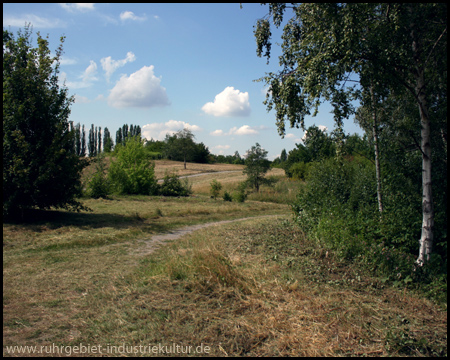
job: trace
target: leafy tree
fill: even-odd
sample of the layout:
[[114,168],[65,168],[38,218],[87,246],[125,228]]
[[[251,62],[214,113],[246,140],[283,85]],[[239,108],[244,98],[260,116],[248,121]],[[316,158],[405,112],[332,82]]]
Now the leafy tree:
[[280,159],[281,163],[284,163],[287,159],[287,153],[285,149],[283,149],[280,155]]
[[100,155],[101,153],[102,145],[101,147],[102,143],[101,128],[102,127],[98,127],[97,140],[97,154]]
[[109,173],[109,178],[118,193],[123,194],[138,194],[147,195],[155,193],[157,188],[157,183],[154,174],[154,164],[151,160],[148,153],[144,148],[143,141],[138,137],[128,137],[124,145],[119,144],[115,146],[116,160],[111,162]]
[[103,144],[103,148],[105,153],[109,153],[112,151],[114,144],[110,133],[108,128],[106,126],[104,130]]
[[77,156],[81,156],[81,143],[82,139],[81,130],[81,126],[79,122],[75,127],[75,152]]
[[[271,73],[262,78],[269,86],[265,103],[270,110],[275,107],[277,124],[280,135],[285,135],[285,121],[289,121],[291,126],[304,126],[304,119],[313,109],[315,115],[321,101],[325,99],[331,102],[337,127],[342,127],[342,121],[355,111],[350,101],[356,99],[367,99],[371,89],[376,93],[371,107],[375,108],[376,100],[390,92],[403,99],[412,98],[418,111],[414,130],[420,134],[420,145],[422,156],[422,212],[423,218],[418,263],[422,264],[429,259],[433,243],[434,211],[432,189],[431,123],[437,120],[436,112],[446,103],[447,65],[447,5],[443,3],[363,3],[312,3],[292,6],[292,16],[284,27],[280,64],[283,68],[277,73]],[[277,28],[282,24],[287,4],[269,4],[269,13],[266,18],[258,20],[254,34],[257,42],[257,55],[270,58],[271,42],[270,17]],[[356,74],[360,80],[352,79],[351,74]]]
[[91,124],[91,129],[89,130],[88,147],[88,151],[89,157],[94,157],[96,154],[96,148],[95,143],[96,139],[95,135],[94,124]]
[[119,128],[116,133],[116,145],[122,144],[123,138],[122,132],[122,128]]
[[270,162],[267,158],[268,151],[262,149],[258,142],[257,144],[247,151],[247,156],[245,162],[246,167],[243,172],[243,173],[247,175],[247,182],[249,186],[256,188],[256,191],[259,192],[260,185],[264,184],[269,182],[264,176],[270,168]]
[[333,142],[326,132],[313,125],[307,129],[305,138],[303,142],[309,154],[310,161],[317,161],[321,159],[328,158],[334,155],[335,151]]
[[167,134],[165,140],[164,153],[167,158],[174,160],[184,161],[184,169],[186,169],[186,162],[193,154],[195,152],[196,146],[195,142],[193,140],[195,137],[189,129],[185,128],[172,135]]
[[215,179],[213,179],[210,184],[211,188],[210,187],[210,192],[213,198],[216,199],[219,195],[220,192],[222,188],[222,184],[218,181]]
[[23,32],[19,31],[16,38],[13,33],[3,30],[3,214],[8,215],[28,208],[37,207],[41,209],[56,208],[63,208],[76,210],[85,209],[76,199],[81,193],[80,173],[86,164],[73,151],[75,133],[69,131],[69,122],[70,106],[74,100],[73,96],[69,96],[67,87],[59,86],[58,79],[60,60],[63,50],[64,37],[61,37],[61,43],[52,58],[48,44],[48,40],[37,33],[37,47],[33,47],[31,38],[32,30],[28,24]]
[[195,144],[194,148],[192,152],[192,156],[190,158],[192,162],[199,163],[208,163],[210,159],[210,153],[208,147],[202,142],[198,144]]
[[81,157],[85,157],[86,155],[86,135],[84,125],[82,126],[81,139],[81,148],[80,155]]

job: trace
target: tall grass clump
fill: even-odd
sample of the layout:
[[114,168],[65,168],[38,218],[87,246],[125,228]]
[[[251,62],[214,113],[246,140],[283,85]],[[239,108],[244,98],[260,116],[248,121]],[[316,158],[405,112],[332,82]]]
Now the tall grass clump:
[[[406,285],[413,283],[420,285],[434,283],[431,287],[436,293],[436,288],[446,292],[446,273],[443,269],[445,264],[438,255],[434,255],[431,262],[418,269],[414,262],[418,252],[421,220],[420,193],[403,182],[401,187],[394,182],[400,179],[392,179],[386,176],[383,185],[383,203],[384,209],[382,213],[378,211],[374,164],[364,159],[358,158],[347,159],[343,158],[330,158],[315,163],[310,167],[307,181],[292,207],[297,223],[319,242],[334,250],[343,259],[361,262],[371,271],[383,277],[383,279]],[[439,284],[435,283],[438,278]]]

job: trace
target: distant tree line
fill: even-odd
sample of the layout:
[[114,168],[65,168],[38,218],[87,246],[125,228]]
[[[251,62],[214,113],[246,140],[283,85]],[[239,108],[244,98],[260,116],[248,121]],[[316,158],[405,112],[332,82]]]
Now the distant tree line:
[[[203,142],[197,143],[194,141],[195,137],[188,129],[184,129],[176,133],[166,135],[165,140],[154,140],[153,138],[145,141],[145,148],[150,154],[153,159],[165,159],[198,163],[215,163],[244,164],[244,160],[237,151],[232,155],[219,155],[211,154],[208,148]],[[72,146],[74,154],[80,157],[94,157],[102,153],[112,153],[118,144],[125,145],[127,139],[133,137],[141,137],[141,127],[138,125],[133,125],[123,124],[116,132],[115,143],[108,128],[104,127],[102,135],[102,127],[92,124],[86,137],[86,131],[85,126],[78,123],[75,125],[70,121],[70,131],[73,133]]]

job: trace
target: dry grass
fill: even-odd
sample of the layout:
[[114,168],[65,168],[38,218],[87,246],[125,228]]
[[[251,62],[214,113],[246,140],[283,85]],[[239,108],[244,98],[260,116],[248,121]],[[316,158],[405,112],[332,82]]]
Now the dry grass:
[[210,164],[186,163],[186,169],[184,169],[184,163],[182,162],[167,160],[155,160],[155,175],[157,179],[162,179],[166,172],[172,173],[173,172],[180,176],[194,175],[195,174],[212,172],[227,171],[241,171],[244,169],[244,165],[226,164]]
[[[325,249],[315,248],[299,229],[287,222],[288,216],[283,215],[278,219],[258,219],[207,228],[188,235],[161,248],[151,255],[137,259],[133,255],[142,244],[132,240],[132,228],[150,220],[144,217],[131,218],[124,222],[121,231],[128,228],[128,233],[114,237],[103,223],[86,225],[86,229],[80,224],[52,228],[48,225],[34,224],[25,229],[18,225],[4,226],[5,241],[4,254],[4,345],[68,345],[91,344],[140,346],[155,345],[210,346],[210,353],[197,355],[225,356],[337,356],[446,355],[447,313],[429,301],[407,291],[384,286],[381,282],[344,263],[340,263]],[[78,241],[89,236],[98,245],[92,246],[88,240],[71,247],[78,235]],[[98,241],[102,233],[115,238],[102,244]],[[184,207],[200,210],[200,204],[184,202]],[[172,215],[172,220],[182,222],[183,216]],[[172,208],[166,207],[161,212],[170,212]]]

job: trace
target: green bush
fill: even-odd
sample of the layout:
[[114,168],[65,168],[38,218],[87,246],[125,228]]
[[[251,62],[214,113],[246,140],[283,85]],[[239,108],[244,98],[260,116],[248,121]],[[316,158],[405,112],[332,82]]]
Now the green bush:
[[217,196],[219,196],[219,194],[222,188],[222,184],[215,179],[213,179],[210,184],[211,188],[210,187],[210,192],[213,198],[216,199]]
[[313,163],[309,162],[311,163],[298,162],[291,165],[289,169],[287,170],[288,176],[293,178],[295,179],[304,180],[307,178],[309,171],[310,168]]
[[142,140],[138,137],[128,137],[124,146],[119,144],[115,148],[116,161],[112,161],[109,171],[109,178],[116,191],[121,194],[138,194],[147,195],[154,194],[157,189],[157,184],[154,175],[154,164],[151,160],[148,151],[145,150]]
[[223,197],[224,201],[228,201],[231,202],[232,200],[232,196],[226,191],[225,190]]
[[237,191],[234,194],[234,199],[238,202],[242,203],[243,201],[244,203],[247,198],[247,192],[246,194],[247,183],[248,182],[244,181],[240,183],[239,183]]
[[166,173],[162,184],[159,185],[158,194],[164,196],[189,196],[192,192],[191,186],[187,178],[181,179],[175,174],[170,174]]
[[304,230],[308,231],[311,236],[335,251],[337,255],[344,259],[358,261],[371,271],[396,284],[406,285],[413,283],[435,298],[446,297],[437,293],[437,289],[446,289],[446,259],[434,254],[433,260],[419,268],[414,264],[418,252],[421,224],[420,193],[407,179],[393,178],[393,174],[386,174],[383,183],[383,214],[378,211],[374,164],[360,159],[328,159],[312,164],[306,184],[292,207],[297,221]]
[[88,182],[86,188],[86,196],[93,198],[107,198],[110,193],[111,189],[110,182],[106,174],[104,162],[102,158],[98,158],[96,165],[96,170]]

